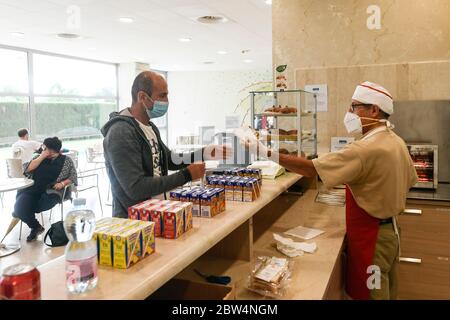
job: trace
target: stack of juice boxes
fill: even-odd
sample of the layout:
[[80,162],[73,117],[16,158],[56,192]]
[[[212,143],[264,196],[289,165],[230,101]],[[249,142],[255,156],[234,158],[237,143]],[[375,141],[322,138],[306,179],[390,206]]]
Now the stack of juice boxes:
[[190,202],[186,202],[166,200],[151,199],[128,208],[128,215],[129,219],[133,220],[152,221],[155,225],[155,236],[170,239],[176,239],[193,227],[193,204]]
[[224,187],[225,191],[225,197],[227,201],[252,202],[256,200],[260,195],[260,184],[257,178],[232,175],[211,175],[206,177],[206,180],[208,187]]
[[198,217],[212,218],[218,214],[223,212],[226,210],[225,193],[225,189],[222,187],[210,187],[206,188],[200,187],[196,187],[188,189],[176,189],[170,192],[170,199],[176,201],[187,202],[191,202],[193,204],[192,208],[192,212],[193,216]]
[[112,266],[116,268],[125,269],[136,263],[145,257],[155,252],[155,238],[154,229],[155,225],[153,222],[135,221],[127,219],[115,218],[103,218],[96,222],[96,226],[93,238],[97,242],[98,260],[99,265]]

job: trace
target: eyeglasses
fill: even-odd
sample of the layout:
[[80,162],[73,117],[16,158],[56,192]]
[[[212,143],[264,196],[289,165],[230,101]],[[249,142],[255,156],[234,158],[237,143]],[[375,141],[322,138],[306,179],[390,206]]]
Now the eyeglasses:
[[352,103],[350,107],[352,111],[353,112],[354,112],[356,108],[361,107],[368,107],[373,105],[371,104],[363,104],[365,103],[354,104]]

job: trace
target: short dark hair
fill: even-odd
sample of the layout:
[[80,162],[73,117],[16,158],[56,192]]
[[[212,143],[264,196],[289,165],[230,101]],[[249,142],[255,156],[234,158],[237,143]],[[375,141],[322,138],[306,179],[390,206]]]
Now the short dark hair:
[[28,130],[24,128],[23,128],[19,130],[18,131],[18,135],[21,139],[22,138],[26,135],[28,134]]
[[146,93],[150,96],[152,95],[153,83],[153,82],[150,75],[149,75],[147,71],[143,71],[135,78],[133,83],[131,92],[132,96],[132,102],[136,104],[138,97],[138,91],[142,91]]
[[47,148],[52,150],[58,152],[60,151],[62,147],[62,143],[60,139],[57,137],[49,137],[44,140],[43,143]]
[[385,112],[380,109],[380,112],[384,119],[387,119],[385,120],[389,119],[390,115],[389,114]]

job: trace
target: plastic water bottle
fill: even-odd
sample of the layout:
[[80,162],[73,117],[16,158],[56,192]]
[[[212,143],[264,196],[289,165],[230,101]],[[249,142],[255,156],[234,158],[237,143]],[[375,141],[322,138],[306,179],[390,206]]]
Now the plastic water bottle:
[[66,265],[66,285],[69,292],[74,293],[82,293],[88,290],[95,288],[98,279],[97,274],[97,248],[96,244],[92,238],[95,228],[95,215],[93,211],[85,208],[86,200],[81,198],[74,200],[74,208],[68,213],[64,222],[64,228],[69,241],[65,251]]

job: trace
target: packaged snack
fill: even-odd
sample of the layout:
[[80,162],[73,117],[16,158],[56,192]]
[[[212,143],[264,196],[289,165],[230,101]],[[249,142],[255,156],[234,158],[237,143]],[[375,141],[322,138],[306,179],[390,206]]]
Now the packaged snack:
[[225,192],[224,188],[215,188],[217,194],[218,200],[218,206],[217,213],[225,212],[226,208]]
[[175,206],[176,207],[171,207],[167,210],[165,210],[163,214],[164,224],[163,230],[164,238],[175,239],[182,235],[184,229],[183,222],[183,209]]
[[247,281],[246,286],[248,290],[258,293],[266,297],[277,298],[282,298],[290,281],[292,263],[288,260],[284,258],[268,257],[262,256],[264,257],[258,257],[253,270]]

